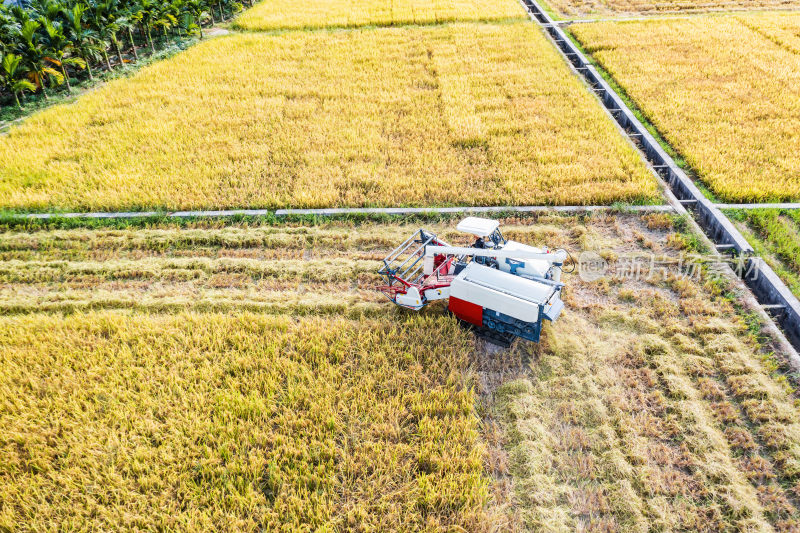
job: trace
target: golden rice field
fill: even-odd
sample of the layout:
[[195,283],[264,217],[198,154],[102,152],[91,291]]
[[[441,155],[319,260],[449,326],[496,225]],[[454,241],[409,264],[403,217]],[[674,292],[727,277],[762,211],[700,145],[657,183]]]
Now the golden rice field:
[[[471,341],[453,322],[428,318],[364,320],[277,317],[246,313],[152,315],[111,312],[83,312],[71,315],[34,314],[0,320],[0,355],[4,370],[0,383],[2,509],[0,524],[10,530],[137,529],[254,531],[286,528],[408,530],[480,527],[488,495],[473,399],[462,374]],[[410,339],[398,344],[398,334]]]
[[785,13],[780,15],[770,14],[753,14],[746,17],[742,16],[737,19],[753,30],[779,45],[796,53],[800,54],[800,13]]
[[712,191],[723,200],[733,202],[786,201],[800,198],[800,90],[800,55],[792,46],[800,32],[800,17],[773,13],[768,16],[702,17],[658,21],[580,24],[572,26],[571,31],[601,65],[608,70],[666,139],[685,159]]
[[352,27],[370,25],[381,26],[435,23],[458,21],[489,21],[524,17],[525,13],[519,3],[514,0],[489,1],[485,0],[373,0],[354,2],[350,0],[312,0],[303,4],[286,0],[264,0],[237,17],[233,26],[240,29],[262,31],[281,29],[307,29],[327,27]]
[[[577,274],[565,274],[567,307],[558,322],[546,328],[541,346],[524,343],[491,355],[434,306],[419,316],[397,310],[368,289],[378,280],[373,271],[392,246],[422,224],[455,244],[466,240],[453,231],[455,221],[398,224],[330,222],[313,226],[201,223],[191,225],[92,229],[18,228],[0,233],[0,454],[0,527],[18,530],[73,529],[269,530],[282,526],[293,529],[471,531],[645,531],[650,529],[792,531],[800,517],[800,421],[793,389],[766,347],[757,344],[729,301],[705,281],[674,275],[582,281]],[[598,251],[614,269],[630,256],[676,258],[688,244],[666,215],[581,216],[503,219],[506,236],[528,243]]]
[[114,81],[68,105],[56,106],[31,117],[0,140],[0,207],[15,210],[89,210],[278,207],[487,205],[506,204],[584,204],[659,201],[657,184],[633,148],[536,27],[528,22],[499,25],[457,24],[435,27],[345,31],[333,33],[241,34],[213,39],[143,70],[129,79]]
[[702,1],[692,0],[546,0],[546,4],[551,7],[562,17],[579,19],[581,18],[644,15],[685,14],[695,13],[758,10],[796,10],[800,7],[800,3],[796,0],[708,0]]

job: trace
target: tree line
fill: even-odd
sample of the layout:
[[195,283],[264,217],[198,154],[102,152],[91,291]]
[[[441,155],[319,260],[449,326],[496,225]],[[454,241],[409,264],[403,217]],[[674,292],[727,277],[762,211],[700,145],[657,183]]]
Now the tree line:
[[71,79],[94,79],[97,69],[110,71],[127,63],[138,61],[141,54],[153,53],[161,43],[168,43],[172,37],[198,35],[203,38],[203,26],[225,20],[242,9],[242,3],[232,0],[16,0],[20,3],[0,4],[0,91],[3,100],[11,101],[21,109],[25,93],[38,93],[48,99],[48,91],[62,86],[68,93],[72,90]]

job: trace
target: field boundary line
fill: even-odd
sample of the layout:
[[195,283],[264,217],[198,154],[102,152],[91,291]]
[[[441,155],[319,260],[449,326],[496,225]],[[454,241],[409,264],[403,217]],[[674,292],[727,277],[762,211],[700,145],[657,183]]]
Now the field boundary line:
[[716,251],[732,252],[746,260],[745,282],[763,308],[772,312],[795,348],[800,349],[800,301],[791,292],[785,284],[763,260],[755,256],[754,249],[718,206],[706,197],[638,119],[624,101],[601,75],[582,52],[568,37],[559,23],[554,21],[536,0],[519,0],[528,12],[531,20],[539,25],[569,64],[588,82],[590,88],[619,125],[638,147],[642,156],[668,184],[677,200],[691,212],[699,225],[713,243]]
[[678,20],[689,20],[702,17],[712,17],[729,18],[756,14],[773,13],[795,13],[800,12],[800,9],[796,7],[789,7],[773,6],[769,8],[757,9],[750,9],[746,8],[729,10],[714,10],[690,12],[653,12],[642,14],[624,14],[617,16],[610,16],[591,18],[561,18],[552,22],[560,25],[583,24],[587,24],[607,22],[624,22]]
[[275,212],[275,216],[302,215],[315,215],[326,216],[352,214],[381,214],[402,215],[435,213],[491,213],[514,212],[524,213],[553,212],[576,213],[612,211],[659,212],[675,212],[675,208],[669,205],[649,205],[615,206],[478,206],[434,208],[335,208],[313,209],[280,209]]
[[[478,213],[519,212],[523,213],[544,212],[562,212],[569,213],[613,211],[644,212],[676,212],[680,214],[683,210],[676,206],[666,204],[660,205],[619,205],[561,206],[536,205],[532,206],[474,206],[436,207],[342,208],[308,208],[260,209],[207,210],[159,211],[81,212],[49,213],[13,213],[6,215],[11,218],[35,220],[68,219],[115,219],[160,217],[177,218],[224,217],[247,216],[273,216],[306,215],[331,216],[354,214],[382,214],[395,215],[463,213],[469,212]],[[800,209],[800,203],[783,203],[715,204],[708,202],[718,209]]]
[[621,205],[597,206],[458,206],[454,207],[360,208],[278,209],[279,210],[260,209],[210,210],[166,211],[79,212],[53,213],[11,213],[6,215],[7,218],[22,220],[92,219],[123,219],[160,217],[169,218],[237,217],[242,216],[271,216],[282,217],[294,215],[305,215],[328,216],[374,214],[399,215],[464,213],[492,213],[515,212],[523,213],[542,212],[553,212],[576,213],[609,211],[632,212],[676,212],[675,208],[669,205]]
[[243,209],[239,210],[206,210],[184,211],[132,211],[110,212],[77,212],[55,213],[13,213],[6,215],[8,218],[22,220],[46,220],[69,219],[118,219],[162,217],[171,218],[218,217],[249,216],[267,216],[273,214],[275,210],[261,209]]
[[328,32],[374,30],[401,28],[425,28],[458,24],[483,24],[487,25],[508,24],[526,21],[526,14],[520,14],[494,18],[490,17],[470,19],[466,18],[462,19],[458,18],[415,22],[410,21],[390,22],[373,22],[334,24],[309,25],[299,26],[278,26],[258,29],[239,26],[235,21],[230,23],[228,27],[231,33],[244,34],[263,34],[271,36],[289,33],[314,32]]
[[800,203],[747,203],[743,204],[723,203],[716,204],[717,209],[793,209],[800,209]]

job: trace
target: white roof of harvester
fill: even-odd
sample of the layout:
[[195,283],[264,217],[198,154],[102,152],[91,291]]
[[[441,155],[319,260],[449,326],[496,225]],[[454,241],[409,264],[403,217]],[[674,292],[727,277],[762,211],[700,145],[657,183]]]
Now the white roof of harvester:
[[467,217],[457,225],[457,230],[465,233],[469,233],[479,237],[484,237],[492,234],[499,226],[499,221],[476,217]]

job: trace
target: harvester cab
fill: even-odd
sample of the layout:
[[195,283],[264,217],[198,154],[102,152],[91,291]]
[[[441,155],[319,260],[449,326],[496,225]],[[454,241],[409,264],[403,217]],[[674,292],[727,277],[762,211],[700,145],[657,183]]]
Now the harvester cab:
[[[474,235],[477,238],[471,247],[478,249],[498,249],[507,243],[499,229],[499,222],[494,220],[472,217],[468,217],[460,222],[456,229],[461,232]],[[493,257],[477,256],[473,260],[477,263],[487,266],[496,267],[497,263]]]
[[451,246],[432,233],[421,229],[386,256],[378,273],[387,283],[378,287],[394,304],[417,311],[433,301],[448,299],[448,308],[457,318],[473,327],[482,335],[496,344],[509,345],[515,336],[535,342],[539,341],[543,320],[555,321],[563,310],[561,272],[569,253],[564,250],[540,249],[504,238],[499,229],[499,221],[469,216],[458,224],[457,229],[475,237],[474,245],[466,247]]

